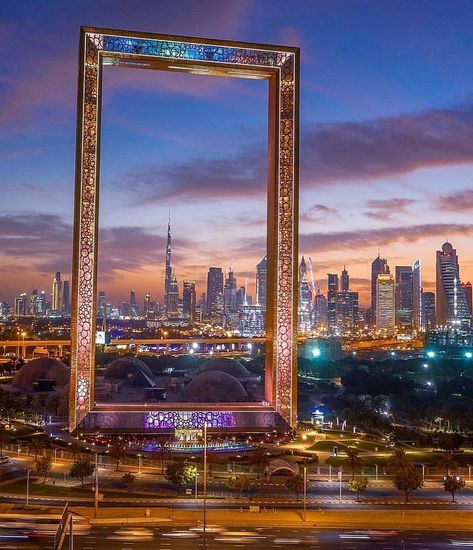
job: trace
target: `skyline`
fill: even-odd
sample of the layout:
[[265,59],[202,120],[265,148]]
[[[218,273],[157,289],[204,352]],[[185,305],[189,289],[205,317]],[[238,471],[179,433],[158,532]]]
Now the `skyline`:
[[[435,289],[435,253],[448,238],[459,252],[463,282],[473,279],[471,251],[473,195],[469,187],[473,170],[471,93],[473,78],[463,67],[473,48],[466,15],[473,10],[466,2],[449,11],[440,2],[399,3],[396,8],[371,2],[359,3],[299,3],[288,17],[283,10],[268,10],[264,24],[259,26],[264,3],[242,2],[225,8],[208,1],[205,17],[189,2],[167,3],[164,12],[154,16],[151,3],[143,2],[140,13],[125,14],[124,5],[101,2],[95,7],[72,2],[68,17],[55,17],[61,10],[60,3],[50,2],[43,13],[35,13],[28,1],[19,6],[8,6],[0,34],[4,51],[13,51],[2,60],[3,79],[0,150],[2,165],[0,180],[6,209],[0,215],[0,295],[11,300],[20,289],[49,289],[53,272],[70,273],[75,115],[76,53],[79,25],[84,23],[192,35],[197,25],[203,34],[223,38],[299,45],[302,49],[300,255],[311,256],[317,281],[325,281],[327,272],[339,272],[344,264],[348,265],[353,287],[360,291],[361,303],[368,305],[370,263],[379,250],[392,266],[409,264],[421,257],[425,290]],[[253,273],[257,261],[264,253],[265,215],[264,197],[265,83],[153,72],[144,75],[114,68],[105,71],[102,188],[101,232],[103,272],[116,295],[126,295],[131,288],[146,288],[161,296],[167,210],[170,206],[183,230],[174,232],[175,266],[181,280],[201,270],[204,265],[232,266],[237,274]],[[202,256],[200,264],[185,261],[196,249]],[[222,246],[217,249],[211,237],[217,230]],[[146,208],[136,202],[136,196],[146,197]],[[429,50],[421,41],[429,33]],[[23,64],[14,62],[19,53]]]

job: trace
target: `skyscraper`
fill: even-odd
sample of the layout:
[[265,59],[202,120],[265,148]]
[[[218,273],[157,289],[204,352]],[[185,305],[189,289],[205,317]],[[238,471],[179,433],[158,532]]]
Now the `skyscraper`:
[[170,281],[167,298],[167,308],[166,315],[167,317],[176,318],[179,312],[179,292],[177,279],[173,270]]
[[328,274],[327,277],[328,277],[327,306],[327,324],[333,329],[336,325],[336,296],[339,289],[339,282],[337,274]]
[[62,296],[62,313],[66,315],[70,314],[70,287],[68,279],[63,281]]
[[171,260],[171,236],[170,217],[168,221],[167,233],[167,237],[165,257],[165,270],[164,293],[164,307],[165,315],[168,315],[169,309],[169,295],[171,284],[172,271]]
[[208,318],[213,319],[219,322],[222,322],[223,310],[223,273],[221,268],[217,267],[210,267],[208,272],[207,283],[207,314]]
[[190,322],[192,322],[195,320],[196,296],[195,281],[185,279],[183,282],[183,315],[189,318]]
[[60,313],[62,308],[62,287],[61,274],[60,272],[56,272],[52,285],[52,310],[55,312]]
[[417,330],[422,330],[424,325],[423,316],[422,296],[423,296],[421,265],[419,258],[413,263],[412,270],[412,307],[413,327]]
[[457,325],[470,325],[471,319],[470,320],[469,310],[464,290],[461,283],[458,258],[456,251],[450,243],[447,242],[442,245],[442,250],[436,252],[436,323],[442,325],[450,324]]
[[28,301],[26,293],[22,293],[19,297],[15,298],[14,309],[14,313],[16,317],[21,316],[26,316],[28,313]]
[[237,287],[236,278],[233,270],[229,268],[227,275],[225,279],[223,295],[224,301],[224,317],[225,325],[230,327],[238,325],[237,295]]
[[473,299],[472,292],[472,286],[470,282],[466,282],[468,283],[462,283],[462,287],[465,295],[466,302],[468,307],[468,312],[471,320],[472,312],[472,297]]
[[435,294],[432,292],[422,292],[422,307],[423,311],[422,316],[423,324],[422,328],[424,331],[433,330],[436,325],[436,315]]
[[97,303],[97,314],[96,312],[97,317],[101,317],[102,318],[106,317],[106,295],[105,291],[99,291]]
[[299,291],[298,318],[299,330],[303,332],[309,331],[311,329],[312,313],[312,294],[308,279],[308,272],[304,257],[303,256],[299,266]]
[[262,306],[264,310],[266,310],[267,300],[267,255],[265,255],[256,266],[256,303]]
[[349,289],[349,275],[345,265],[344,267],[341,274],[341,286],[340,290],[343,291],[348,291]]
[[377,278],[376,293],[376,329],[385,331],[387,335],[392,335],[395,331],[395,298],[394,277],[390,274],[384,274],[380,273]]
[[327,300],[325,295],[318,290],[316,293],[314,300],[314,325],[318,326],[326,324],[327,320]]
[[372,322],[376,323],[377,299],[377,279],[379,274],[389,274],[390,272],[387,260],[380,257],[379,252],[377,258],[372,262],[371,271],[371,299],[370,318]]
[[406,328],[411,328],[413,319],[413,271],[411,266],[395,266],[395,318],[396,326]]

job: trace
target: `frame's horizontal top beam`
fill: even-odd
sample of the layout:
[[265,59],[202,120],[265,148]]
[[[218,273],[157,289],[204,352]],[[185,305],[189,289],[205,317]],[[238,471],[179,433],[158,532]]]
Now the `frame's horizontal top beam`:
[[198,44],[249,49],[270,51],[293,54],[298,53],[301,49],[297,47],[264,44],[247,42],[224,40],[218,40],[200,37],[193,37],[155,33],[104,28],[96,27],[82,26],[80,31],[90,34],[99,34],[111,36],[158,40],[163,41],[167,41],[182,42]]
[[267,80],[276,76],[278,68],[274,67],[228,64],[202,60],[190,60],[154,58],[149,56],[141,56],[134,54],[116,53],[114,52],[104,51],[100,53],[104,66],[120,66],[130,68],[167,71],[208,76],[217,76],[250,79]]
[[[252,338],[180,338],[162,339],[158,337],[156,338],[137,338],[111,339],[111,345],[128,344],[163,344],[167,345],[176,344],[190,344],[194,343],[201,344],[218,344],[241,343],[264,343],[268,340],[262,337]],[[35,346],[70,345],[71,339],[51,340],[21,340],[10,340],[0,341],[0,347],[5,346]]]

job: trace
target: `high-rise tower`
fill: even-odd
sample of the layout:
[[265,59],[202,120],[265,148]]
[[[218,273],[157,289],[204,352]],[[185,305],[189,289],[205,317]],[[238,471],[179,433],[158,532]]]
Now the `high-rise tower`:
[[221,268],[217,267],[210,267],[208,272],[207,283],[207,314],[208,318],[221,322],[223,314],[223,273]]
[[389,274],[390,270],[386,259],[381,258],[378,252],[377,258],[372,262],[371,271],[371,301],[370,316],[372,322],[376,322],[377,293],[377,283],[379,274]]
[[171,235],[170,216],[169,216],[167,232],[167,237],[165,259],[165,271],[164,294],[164,308],[166,316],[169,312],[170,305],[169,302],[169,297],[171,286],[172,269],[171,262]]
[[462,286],[460,278],[458,257],[456,251],[450,243],[447,242],[442,245],[442,250],[436,252],[436,322],[441,325],[450,324],[461,325],[469,325],[471,321],[471,317],[464,290]]
[[62,285],[61,274],[60,272],[56,272],[52,285],[52,310],[59,313],[61,312],[62,304]]
[[256,266],[256,303],[262,306],[265,312],[267,301],[267,255],[265,255]]
[[303,332],[309,331],[311,329],[312,311],[312,294],[308,278],[308,271],[304,256],[303,256],[299,266],[299,295],[298,318],[299,330]]
[[393,335],[395,331],[395,290],[394,277],[389,274],[384,274],[380,273],[377,278],[376,293],[376,329],[386,331],[386,335]]
[[421,261],[418,259],[412,264],[412,295],[413,327],[418,330],[422,330],[425,325],[423,318],[424,309],[422,303],[423,292],[422,283]]

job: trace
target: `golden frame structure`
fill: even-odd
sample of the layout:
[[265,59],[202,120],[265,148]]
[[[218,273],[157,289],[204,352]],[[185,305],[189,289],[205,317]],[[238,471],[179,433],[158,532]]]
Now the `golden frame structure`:
[[[226,427],[214,415],[221,414],[231,416],[231,427],[248,430],[255,421],[255,414],[261,417],[256,423],[263,429],[272,429],[279,418],[285,426],[296,427],[297,350],[297,290],[299,79],[299,52],[298,48],[85,27],[81,27],[80,35],[77,119],[75,205],[73,258],[70,390],[70,430],[116,429],[124,422],[123,431],[138,430],[144,419],[148,429],[150,414],[158,428],[167,425],[158,420],[178,418],[174,427],[184,427],[213,420],[215,427]],[[102,71],[103,65],[116,65],[134,68],[175,71],[231,77],[263,79],[269,81],[268,170],[267,282],[265,397],[266,404],[172,404],[156,405],[96,404],[94,399],[95,345],[97,285],[97,253],[99,206],[100,136],[101,115]],[[189,423],[183,420],[195,413],[197,420]],[[135,421],[130,421],[131,415],[135,415]],[[185,417],[178,417],[180,410]]]

